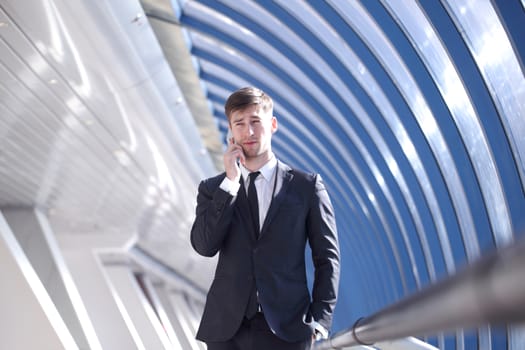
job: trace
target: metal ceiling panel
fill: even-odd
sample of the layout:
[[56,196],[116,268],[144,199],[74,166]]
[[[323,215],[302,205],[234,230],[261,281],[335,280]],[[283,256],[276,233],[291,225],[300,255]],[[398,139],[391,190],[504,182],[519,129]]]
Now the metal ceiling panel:
[[[215,171],[212,161],[203,149],[197,130],[179,89],[138,3],[129,2],[124,6],[112,2],[92,3],[78,3],[45,1],[29,8],[27,3],[7,1],[0,6],[0,47],[0,103],[1,151],[0,207],[39,207],[47,213],[56,235],[126,234],[155,257],[183,271],[191,271],[196,268],[197,255],[188,250],[189,242],[185,239],[193,213],[193,199],[198,179]],[[202,274],[194,274],[195,283],[205,287],[209,282],[209,274],[201,263]],[[180,164],[185,164],[185,170],[174,172]]]

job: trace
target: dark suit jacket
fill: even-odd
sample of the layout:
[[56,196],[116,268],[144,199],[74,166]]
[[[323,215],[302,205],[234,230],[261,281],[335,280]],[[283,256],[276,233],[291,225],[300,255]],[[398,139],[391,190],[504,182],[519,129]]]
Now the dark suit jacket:
[[[336,301],[339,278],[339,246],[333,208],[320,175],[302,173],[278,161],[277,173],[282,179],[282,188],[275,195],[268,212],[258,239],[252,224],[245,190],[242,185],[235,199],[219,187],[226,173],[201,181],[197,199],[196,218],[191,231],[191,244],[199,254],[210,257],[220,252],[214,279],[209,291],[197,338],[206,342],[227,340],[233,337],[242,322],[252,287],[256,284],[259,301],[267,321],[277,336],[291,342],[306,340],[313,334],[313,319],[329,330]],[[305,267],[305,252],[306,242],[310,244],[315,274],[312,295],[308,291]]]

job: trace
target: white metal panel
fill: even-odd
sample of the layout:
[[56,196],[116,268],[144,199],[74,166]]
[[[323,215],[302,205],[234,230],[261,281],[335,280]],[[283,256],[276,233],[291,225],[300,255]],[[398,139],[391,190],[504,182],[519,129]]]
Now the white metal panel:
[[[133,270],[129,264],[103,262],[104,275],[106,276],[116,303],[139,349],[178,349],[171,342],[163,328],[152,306],[139,286],[133,274]],[[102,254],[102,260],[105,260]]]
[[195,190],[199,180],[215,172],[209,153],[204,152],[195,124],[161,49],[138,1],[69,2],[60,0],[39,2],[31,6],[28,2],[5,1],[0,8],[0,107],[0,206],[39,206],[49,218],[53,231],[59,235],[102,233],[107,234],[128,234],[136,237],[136,243],[171,267],[190,270],[197,255],[190,248],[187,237],[194,213]]
[[[0,319],[0,336],[3,348],[16,349],[79,349],[79,348],[48,294],[17,241],[1,212],[0,213],[0,265],[2,276],[9,283],[4,283],[0,291],[0,301],[2,312]],[[26,333],[30,330],[30,336]]]

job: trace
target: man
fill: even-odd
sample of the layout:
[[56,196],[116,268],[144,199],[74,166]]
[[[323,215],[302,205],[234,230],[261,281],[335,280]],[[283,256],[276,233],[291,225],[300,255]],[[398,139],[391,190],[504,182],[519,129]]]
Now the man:
[[[292,168],[277,160],[272,151],[271,140],[277,129],[277,120],[273,113],[273,100],[258,88],[248,87],[236,91],[226,100],[225,109],[232,135],[223,158],[225,172],[201,182],[199,186],[195,221],[191,231],[191,244],[199,254],[210,257],[220,253],[214,279],[209,291],[197,338],[205,342],[210,350],[297,350],[309,349],[316,338],[326,337],[331,325],[333,311],[336,303],[339,278],[339,249],[335,219],[332,206],[320,175],[307,174]],[[308,291],[305,268],[305,254],[306,242],[310,244],[315,272],[312,295]]]

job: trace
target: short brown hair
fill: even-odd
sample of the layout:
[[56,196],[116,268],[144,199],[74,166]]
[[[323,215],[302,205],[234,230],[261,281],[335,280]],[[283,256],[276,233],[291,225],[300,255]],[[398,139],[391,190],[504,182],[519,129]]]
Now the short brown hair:
[[253,87],[244,87],[232,93],[227,100],[225,104],[225,113],[228,120],[230,120],[231,114],[236,111],[241,110],[251,105],[260,105],[262,109],[266,112],[273,109],[273,102],[272,98],[263,91],[257,88]]

